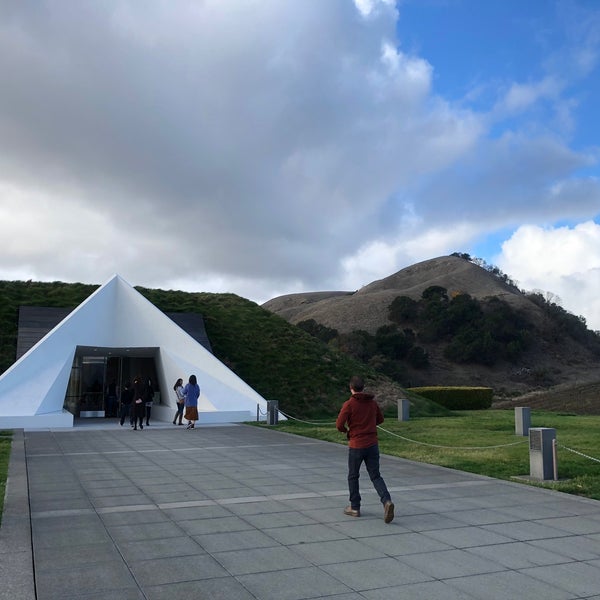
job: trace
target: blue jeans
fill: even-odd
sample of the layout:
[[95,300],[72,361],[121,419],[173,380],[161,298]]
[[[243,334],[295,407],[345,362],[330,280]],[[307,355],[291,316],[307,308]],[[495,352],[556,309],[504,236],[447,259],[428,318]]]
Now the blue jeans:
[[349,448],[348,463],[348,476],[349,498],[352,509],[359,510],[361,503],[361,497],[359,491],[359,482],[360,468],[363,462],[364,462],[371,481],[380,498],[382,504],[392,500],[384,480],[380,475],[379,466],[379,449],[377,444],[366,448]]

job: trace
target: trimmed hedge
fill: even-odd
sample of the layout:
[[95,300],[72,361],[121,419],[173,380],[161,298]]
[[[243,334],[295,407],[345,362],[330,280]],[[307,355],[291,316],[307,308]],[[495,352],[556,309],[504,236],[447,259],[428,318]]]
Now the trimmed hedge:
[[493,393],[493,389],[486,387],[469,387],[465,386],[455,387],[430,386],[428,387],[420,387],[408,388],[408,390],[414,393],[433,401],[450,410],[477,410],[490,408],[492,403]]

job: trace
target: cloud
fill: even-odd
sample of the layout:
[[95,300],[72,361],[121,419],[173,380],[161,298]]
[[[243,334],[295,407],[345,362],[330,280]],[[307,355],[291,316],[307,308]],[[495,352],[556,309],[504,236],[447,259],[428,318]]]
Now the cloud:
[[467,223],[463,223],[452,229],[444,228],[422,227],[423,233],[403,240],[388,241],[380,240],[366,243],[353,255],[342,262],[345,272],[342,289],[350,290],[357,289],[373,281],[396,272],[398,264],[410,265],[434,257],[447,254],[449,246],[464,247],[473,236],[475,229]]
[[[369,11],[366,20],[351,6],[310,1],[294,7],[276,2],[259,3],[250,10],[241,3],[206,2],[202,5],[150,3],[140,12],[132,4],[115,1],[99,5],[68,7],[53,3],[37,9],[15,2],[0,26],[0,73],[8,83],[0,100],[0,129],[4,143],[0,158],[0,177],[5,184],[24,191],[20,218],[28,221],[36,239],[47,238],[37,247],[40,260],[54,250],[57,272],[72,278],[75,255],[90,243],[84,224],[98,221],[95,248],[120,240],[104,257],[104,264],[149,284],[159,282],[170,269],[198,270],[209,276],[219,274],[281,278],[287,274],[313,284],[336,269],[341,257],[353,251],[354,243],[348,234],[358,221],[366,235],[376,236],[382,208],[400,182],[447,163],[478,135],[472,119],[453,114],[446,106],[427,107],[431,86],[431,68],[424,60],[393,49],[394,23],[389,10]],[[70,218],[50,225],[36,204],[49,204]],[[60,247],[52,233],[57,227],[70,247]],[[22,259],[16,253],[4,257],[4,268]],[[120,244],[135,247],[129,254],[119,251]],[[140,255],[153,259],[150,266],[138,260]],[[161,259],[162,245],[171,250]]]
[[[0,228],[4,251],[0,255],[0,277],[102,283],[116,271],[135,285],[205,291],[232,291],[258,301],[297,290],[354,289],[414,262],[454,251],[469,251],[469,244],[491,231],[528,222],[544,225],[563,219],[585,221],[598,215],[600,187],[596,178],[582,173],[598,166],[594,149],[574,149],[562,135],[575,127],[577,102],[568,96],[570,80],[561,69],[534,80],[505,84],[487,110],[470,106],[468,97],[455,104],[437,91],[435,65],[397,45],[397,7],[391,0],[344,2],[266,0],[254,3],[214,0],[200,2],[147,0],[143,6],[123,0],[88,3],[25,2],[10,0],[0,7]],[[550,101],[563,127],[555,130],[535,110]],[[592,68],[597,42],[586,28],[587,68]],[[517,115],[533,119],[525,124],[510,120]]]
[[519,112],[527,109],[539,102],[542,99],[549,98],[556,99],[564,86],[553,77],[546,77],[538,82],[523,84],[524,83],[513,82],[506,94],[500,101],[498,109],[510,112]]
[[529,291],[538,290],[551,293],[560,299],[559,304],[568,311],[578,316],[584,316],[589,327],[595,330],[600,330],[600,225],[591,221],[572,226],[543,228],[538,226],[526,225],[519,227],[509,239],[502,246],[502,253],[496,258],[496,264],[524,289]]

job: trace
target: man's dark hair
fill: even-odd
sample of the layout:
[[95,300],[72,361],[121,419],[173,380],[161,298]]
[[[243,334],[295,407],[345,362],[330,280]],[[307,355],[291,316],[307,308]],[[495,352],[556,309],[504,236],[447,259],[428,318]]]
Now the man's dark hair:
[[350,386],[354,391],[358,392],[362,392],[364,388],[364,380],[359,376],[352,376],[350,380]]

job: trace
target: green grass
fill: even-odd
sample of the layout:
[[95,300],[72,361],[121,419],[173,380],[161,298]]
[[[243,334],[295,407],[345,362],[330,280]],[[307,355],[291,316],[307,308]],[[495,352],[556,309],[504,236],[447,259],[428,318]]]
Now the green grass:
[[[528,437],[515,436],[514,411],[481,411],[455,412],[453,416],[412,418],[407,422],[398,422],[395,415],[388,415],[379,432],[379,442],[382,453],[417,461],[508,480],[514,477],[527,476],[530,472]],[[600,463],[576,454],[564,448],[575,450],[600,461],[600,447],[598,440],[600,429],[600,416],[576,416],[536,411],[532,415],[532,427],[555,427],[558,447],[558,482],[531,483],[564,492],[600,500]],[[277,426],[278,430],[338,443],[346,444],[345,436],[337,431],[332,423],[336,419],[329,419],[324,425],[313,425],[292,421],[282,422]]]
[[1,524],[3,510],[7,476],[10,453],[12,435],[12,431],[0,431],[0,522]]
[[335,351],[297,327],[290,324],[282,318],[261,308],[253,302],[232,294],[188,293],[138,288],[141,293],[164,312],[177,311],[199,312],[203,315],[208,336],[215,355],[247,383],[267,400],[278,400],[282,411],[313,418],[316,412],[324,410],[335,413],[341,404],[338,399],[347,396],[349,378],[358,371],[370,382],[385,378],[374,370],[342,353]]

